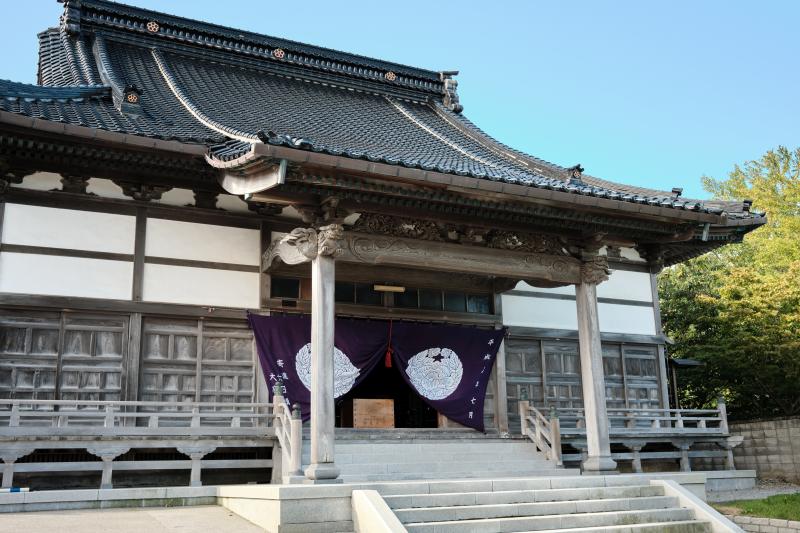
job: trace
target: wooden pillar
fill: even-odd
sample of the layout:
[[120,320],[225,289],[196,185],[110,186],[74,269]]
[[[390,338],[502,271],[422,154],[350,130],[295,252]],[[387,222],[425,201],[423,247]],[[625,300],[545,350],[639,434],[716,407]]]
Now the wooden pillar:
[[508,436],[509,432],[508,416],[507,397],[506,365],[505,346],[505,339],[503,339],[497,353],[495,369],[495,423],[500,436]]
[[[336,231],[332,226],[320,227],[318,253],[311,263],[312,278],[311,327],[311,376],[312,380],[310,410],[311,410],[310,429],[311,437],[310,464],[305,471],[306,477],[314,482],[329,482],[338,478],[339,470],[335,464],[335,436],[334,373],[335,263],[334,256],[336,252],[335,246],[326,247],[326,232]],[[340,234],[342,226],[338,226]]]
[[335,257],[342,252],[343,225],[332,223],[316,230],[309,228],[297,228],[278,241],[274,242],[264,254],[263,263],[268,270],[274,258],[279,257],[287,264],[293,265],[311,261],[312,281],[311,324],[311,364],[310,419],[310,464],[305,471],[306,478],[312,483],[327,483],[338,482],[339,470],[335,465],[334,454],[335,435],[334,380]]
[[576,285],[576,296],[583,399],[585,418],[588,456],[581,466],[585,473],[598,473],[616,470],[616,464],[611,457],[608,418],[607,414],[601,340],[600,334],[596,290],[597,284],[607,279],[607,262],[601,257],[584,263],[582,270],[582,283]]

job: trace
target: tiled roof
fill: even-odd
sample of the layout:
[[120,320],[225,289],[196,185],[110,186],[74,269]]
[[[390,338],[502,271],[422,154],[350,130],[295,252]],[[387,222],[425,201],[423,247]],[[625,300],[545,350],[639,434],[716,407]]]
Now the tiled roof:
[[[227,166],[239,158],[249,159],[257,142],[406,167],[655,206],[719,214],[742,212],[740,205],[678,199],[669,193],[617,184],[588,176],[572,181],[567,169],[507,147],[487,135],[460,113],[460,106],[451,105],[452,88],[439,73],[148,11],[101,0],[64,0],[65,10],[61,26],[41,33],[38,79],[42,87],[0,81],[0,110],[50,120],[151,137],[206,144],[209,148],[208,159]],[[137,93],[133,103],[126,99],[132,90]]]

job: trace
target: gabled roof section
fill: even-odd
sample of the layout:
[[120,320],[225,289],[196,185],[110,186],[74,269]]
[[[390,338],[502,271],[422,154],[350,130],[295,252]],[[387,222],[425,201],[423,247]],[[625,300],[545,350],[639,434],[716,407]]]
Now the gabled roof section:
[[422,69],[274,37],[221,26],[102,0],[62,0],[66,6],[62,26],[68,34],[95,33],[123,34],[154,46],[172,45],[183,48],[195,48],[202,53],[215,52],[278,67],[288,71],[303,71],[307,76],[326,78],[333,76],[357,85],[364,85],[373,89],[424,99],[430,95],[442,95],[444,82],[438,72]]
[[232,170],[252,168],[268,144],[433,173],[437,173],[604,199],[615,210],[621,202],[746,219],[755,218],[739,204],[688,200],[666,192],[622,185],[580,174],[506,146],[479,129],[462,114],[451,72],[436,72],[159,13],[102,0],[60,0],[65,4],[60,26],[41,32],[37,86],[0,81],[0,110],[41,119],[142,136],[207,145],[206,161],[214,167]]

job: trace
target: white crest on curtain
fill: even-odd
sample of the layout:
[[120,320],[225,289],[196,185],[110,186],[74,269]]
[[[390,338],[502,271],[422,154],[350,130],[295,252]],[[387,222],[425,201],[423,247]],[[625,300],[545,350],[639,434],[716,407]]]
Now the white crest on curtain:
[[[360,370],[352,364],[349,358],[339,349],[334,346],[334,397],[337,398],[346,393],[354,386],[355,381],[360,374]],[[310,391],[311,389],[311,343],[307,343],[297,352],[295,365],[298,376],[305,387]]]
[[454,392],[460,383],[463,375],[463,366],[458,356],[453,350],[446,348],[429,348],[410,358],[406,372],[415,389],[423,396],[431,400],[440,400],[448,397]]

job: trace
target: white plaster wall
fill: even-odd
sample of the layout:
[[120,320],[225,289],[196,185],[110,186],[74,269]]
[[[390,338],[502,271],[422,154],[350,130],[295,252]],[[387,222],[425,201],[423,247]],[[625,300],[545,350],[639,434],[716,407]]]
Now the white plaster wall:
[[536,287],[522,281],[515,286],[514,290],[529,292],[540,292],[554,294],[575,295],[575,289],[574,285],[569,285],[561,287],[549,288]]
[[98,178],[90,178],[88,181],[87,192],[92,193],[104,198],[127,200],[131,200],[131,198],[125,195],[121,187],[110,180]]
[[154,202],[157,203],[167,205],[183,207],[184,206],[194,206],[194,195],[192,191],[187,189],[174,188],[163,193],[160,199]]
[[131,299],[133,263],[131,262],[3,252],[0,255],[0,292],[114,299]]
[[143,300],[157,302],[243,308],[257,308],[259,303],[259,273],[154,264],[145,264],[143,284]]
[[622,247],[624,248],[620,248],[620,256],[625,259],[633,261],[637,261],[646,262],[641,257],[636,249],[632,248],[628,248]]
[[135,217],[131,216],[16,204],[6,204],[2,235],[2,243],[117,253],[132,254],[134,250],[135,226]]
[[222,209],[226,211],[238,213],[250,213],[247,203],[238,196],[233,195],[219,194],[217,201],[217,208]]
[[602,283],[597,286],[597,293],[598,297],[648,302],[652,302],[652,294],[650,278],[650,274],[645,272],[637,272],[622,270],[613,270],[608,280]]
[[11,186],[25,189],[47,191],[62,189],[61,176],[55,173],[43,172],[38,172],[24,177],[22,183],[13,185]]
[[[652,302],[652,294],[649,273],[620,270],[612,270],[609,280],[598,285],[597,290],[598,297],[648,302]],[[574,285],[552,288],[544,288],[532,286],[524,282],[519,282],[515,288],[516,291],[535,292],[575,296],[575,289]]]
[[[577,330],[577,309],[575,300],[567,300],[535,297],[520,295],[502,295],[503,324],[509,326],[514,326]],[[656,335],[654,311],[653,307],[599,303],[598,310],[601,332],[649,335]]]
[[649,335],[656,335],[654,311],[652,307],[599,303],[598,306],[598,312],[601,332]]
[[576,304],[574,300],[564,300],[516,295],[502,295],[502,302],[503,324],[510,326],[517,326],[577,330],[577,319]]
[[147,256],[162,257],[247,265],[260,265],[260,253],[259,230],[240,228],[149,218],[147,222],[147,230],[145,252]]

